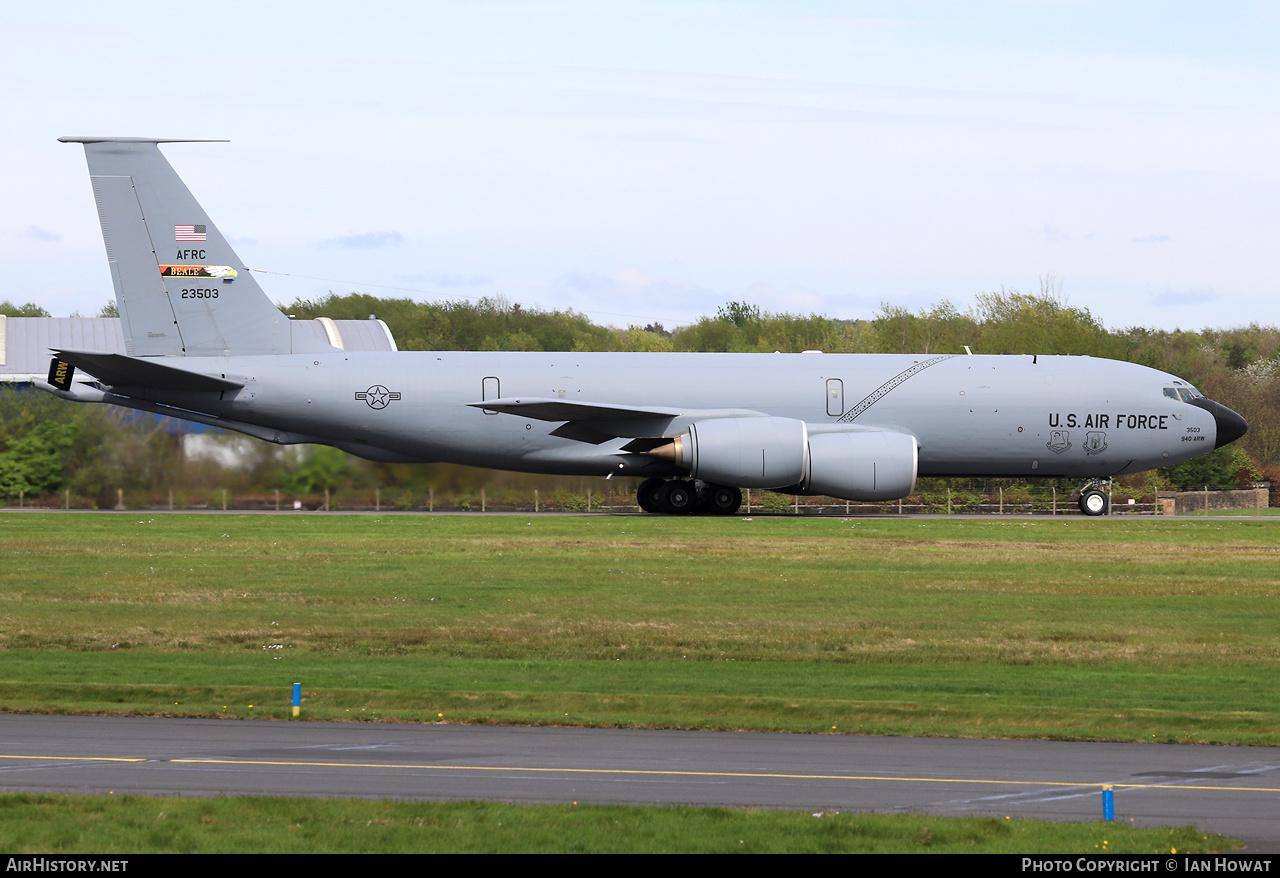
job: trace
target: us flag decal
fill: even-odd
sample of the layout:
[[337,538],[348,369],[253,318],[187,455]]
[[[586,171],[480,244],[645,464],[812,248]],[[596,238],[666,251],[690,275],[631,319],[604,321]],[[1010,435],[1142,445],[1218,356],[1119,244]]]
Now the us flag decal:
[[202,242],[206,242],[206,226],[202,224],[198,225],[187,224],[183,225],[175,225],[175,241]]

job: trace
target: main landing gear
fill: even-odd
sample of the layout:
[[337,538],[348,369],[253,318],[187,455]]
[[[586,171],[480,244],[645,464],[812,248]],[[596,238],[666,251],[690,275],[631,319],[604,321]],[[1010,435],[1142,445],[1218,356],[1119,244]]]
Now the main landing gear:
[[637,504],[646,512],[678,515],[691,514],[731,515],[737,512],[742,502],[742,492],[734,487],[709,484],[698,480],[664,480],[652,478],[642,482],[637,491]]
[[1109,492],[1110,480],[1100,480],[1087,483],[1081,488],[1078,502],[1081,512],[1087,516],[1099,516],[1109,513],[1110,505]]

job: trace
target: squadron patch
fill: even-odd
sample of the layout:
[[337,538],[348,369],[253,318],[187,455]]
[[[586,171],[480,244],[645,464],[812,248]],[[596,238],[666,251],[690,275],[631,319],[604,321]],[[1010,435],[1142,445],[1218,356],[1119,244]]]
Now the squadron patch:
[[354,399],[361,401],[365,401],[370,408],[377,409],[386,408],[390,401],[399,401],[403,395],[399,392],[394,392],[382,385],[373,385],[365,391],[355,392]]
[[1051,432],[1051,439],[1045,444],[1048,449],[1056,454],[1061,454],[1070,449],[1073,445],[1069,440],[1069,431],[1063,430],[1055,430]]
[[1098,431],[1096,432],[1091,431],[1086,434],[1086,439],[1084,445],[1084,449],[1087,455],[1095,455],[1106,451],[1107,447],[1105,432]]

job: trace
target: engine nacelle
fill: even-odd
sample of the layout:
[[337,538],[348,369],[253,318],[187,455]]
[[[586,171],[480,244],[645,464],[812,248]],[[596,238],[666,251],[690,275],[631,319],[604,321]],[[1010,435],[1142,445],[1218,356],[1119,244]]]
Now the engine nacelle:
[[914,488],[918,469],[918,442],[913,435],[889,431],[838,432],[815,434],[808,437],[808,468],[801,487],[806,494],[824,495],[849,500],[876,501],[897,499],[908,496]]
[[688,469],[692,477],[712,483],[747,488],[778,488],[799,483],[805,474],[807,458],[807,429],[804,421],[774,417],[741,417],[703,420],[691,424],[688,432],[676,437],[674,443],[650,452]]

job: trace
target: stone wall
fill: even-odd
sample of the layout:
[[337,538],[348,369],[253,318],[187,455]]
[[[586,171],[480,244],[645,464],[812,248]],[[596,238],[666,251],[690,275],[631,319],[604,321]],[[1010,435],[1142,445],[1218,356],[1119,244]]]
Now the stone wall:
[[[1160,492],[1158,498],[1164,514],[1203,512],[1207,510],[1240,510],[1244,512],[1269,505],[1269,489],[1264,488],[1241,490],[1222,490],[1175,492]],[[1172,501],[1172,511],[1168,501]]]

